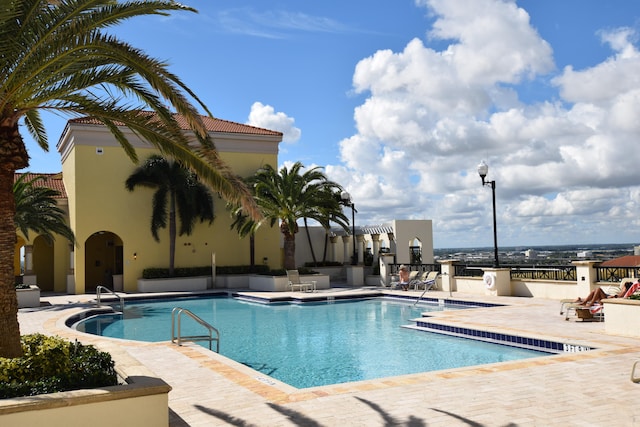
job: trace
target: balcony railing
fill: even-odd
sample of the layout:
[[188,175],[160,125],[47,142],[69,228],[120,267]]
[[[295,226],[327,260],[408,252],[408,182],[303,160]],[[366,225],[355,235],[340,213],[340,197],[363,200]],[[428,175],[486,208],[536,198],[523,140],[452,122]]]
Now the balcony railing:
[[632,277],[640,277],[640,267],[596,267],[596,280],[599,282],[620,282],[623,278]]
[[577,277],[576,266],[555,266],[551,267],[521,266],[510,266],[511,270],[511,279],[518,279],[541,280],[564,281],[576,281]]

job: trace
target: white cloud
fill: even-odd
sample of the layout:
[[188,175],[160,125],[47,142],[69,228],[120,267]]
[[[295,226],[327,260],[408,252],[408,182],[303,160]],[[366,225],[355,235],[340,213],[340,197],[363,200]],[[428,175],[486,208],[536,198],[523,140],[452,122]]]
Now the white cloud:
[[283,142],[290,143],[295,143],[301,138],[301,130],[294,126],[295,119],[281,112],[275,112],[275,110],[272,106],[263,104],[259,102],[254,102],[251,108],[247,124],[254,126],[268,129],[278,131],[283,133]]
[[[368,97],[353,112],[357,133],[340,142],[342,166],[327,166],[327,175],[350,190],[364,222],[394,218],[433,218],[435,246],[469,246],[482,242],[490,246],[491,210],[491,190],[481,187],[475,166],[485,158],[490,166],[488,179],[497,181],[498,228],[504,244],[514,244],[634,241],[640,239],[640,233],[627,234],[630,224],[639,224],[633,212],[640,211],[640,167],[637,147],[640,137],[640,56],[634,44],[635,32],[626,28],[599,33],[602,40],[614,53],[604,62],[579,71],[571,67],[556,71],[551,47],[535,30],[526,11],[509,0],[416,0],[416,5],[427,6],[435,21],[427,33],[430,40],[411,39],[402,51],[381,50],[357,63],[353,77],[353,90]],[[529,105],[517,97],[520,83],[549,77],[559,92],[554,99]],[[445,41],[450,43],[439,51],[428,46],[429,41]]]

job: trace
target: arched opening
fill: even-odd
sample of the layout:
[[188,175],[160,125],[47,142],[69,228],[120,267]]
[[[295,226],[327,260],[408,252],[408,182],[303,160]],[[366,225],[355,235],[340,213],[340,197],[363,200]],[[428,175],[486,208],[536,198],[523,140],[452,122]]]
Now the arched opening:
[[54,248],[52,243],[42,236],[39,236],[34,239],[33,248],[33,271],[37,279],[37,286],[43,291],[54,291]]
[[112,232],[104,231],[100,231],[91,235],[86,241],[84,246],[85,250],[85,292],[90,293],[95,292],[98,285],[105,286],[112,290],[122,290],[123,254],[123,243],[121,238]]
[[410,242],[410,263],[414,265],[418,265],[422,264],[422,242],[417,238],[413,238]]

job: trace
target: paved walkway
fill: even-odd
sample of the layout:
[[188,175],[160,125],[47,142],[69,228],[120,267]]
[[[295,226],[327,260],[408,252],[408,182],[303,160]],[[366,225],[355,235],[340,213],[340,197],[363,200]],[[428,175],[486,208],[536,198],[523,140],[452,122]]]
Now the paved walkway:
[[[588,352],[563,354],[533,359],[299,390],[278,382],[198,346],[179,347],[166,343],[151,344],[119,340],[121,347],[173,387],[169,395],[171,427],[186,426],[429,426],[640,426],[640,406],[635,402],[640,393],[640,385],[629,381],[633,363],[640,358],[640,340],[606,335],[603,323],[564,320],[557,301],[540,299],[454,294],[453,298],[509,304],[503,307],[483,308],[435,313],[440,322],[510,334],[541,338],[599,348]],[[87,335],[66,328],[63,321],[71,311],[92,301],[93,295],[47,297],[51,307],[20,310],[21,333],[41,332],[79,339],[83,343],[99,344],[104,338]],[[449,298],[449,293],[430,291],[428,296]],[[343,294],[356,290],[338,289],[333,291]]]

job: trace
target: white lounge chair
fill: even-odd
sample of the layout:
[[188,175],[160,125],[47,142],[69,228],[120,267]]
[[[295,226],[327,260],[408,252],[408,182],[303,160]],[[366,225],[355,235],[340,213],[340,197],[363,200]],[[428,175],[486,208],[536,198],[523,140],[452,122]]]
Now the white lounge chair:
[[315,282],[301,282],[300,277],[298,270],[287,270],[287,273],[289,286],[292,292],[296,290],[300,291],[311,292],[315,291]]
[[432,289],[437,289],[437,282],[436,280],[439,274],[439,271],[431,271],[429,272],[424,272],[421,277],[412,281],[409,286],[417,290],[421,287],[426,291]]

